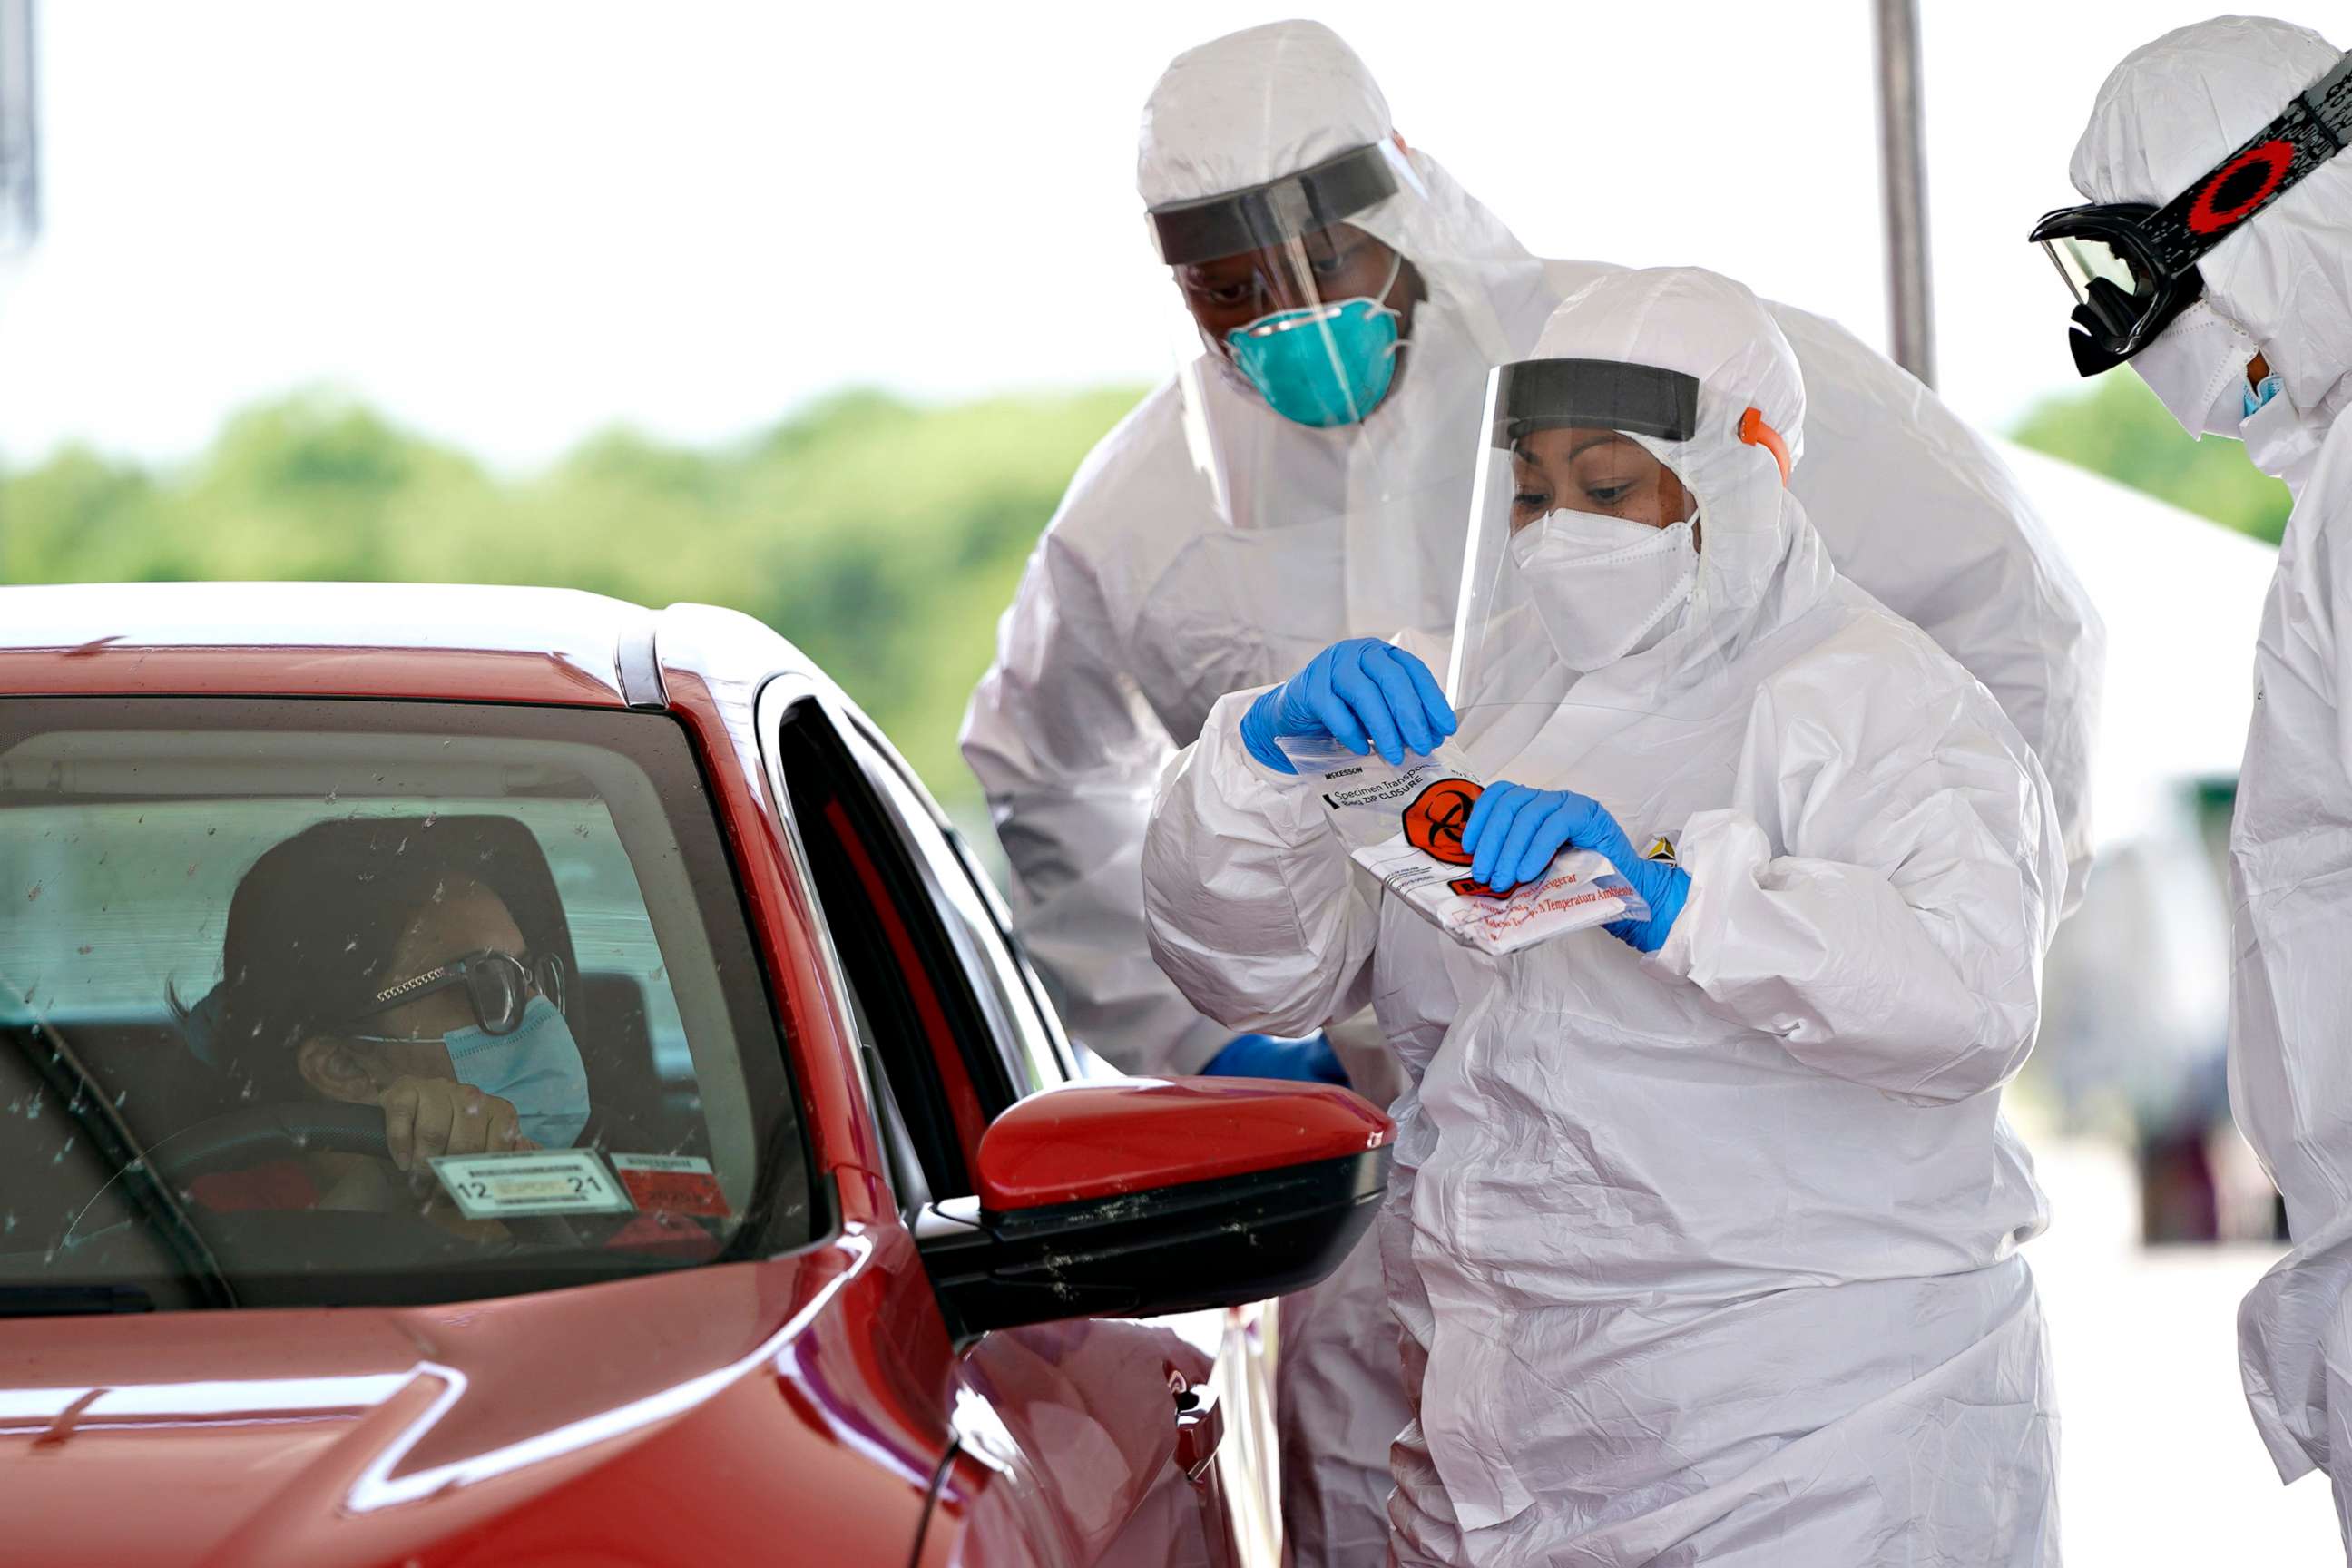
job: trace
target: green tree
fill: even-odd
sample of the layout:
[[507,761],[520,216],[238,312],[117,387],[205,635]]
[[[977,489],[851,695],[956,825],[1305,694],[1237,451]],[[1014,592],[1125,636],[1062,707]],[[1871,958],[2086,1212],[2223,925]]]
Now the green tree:
[[845,393],[808,408],[749,441],[701,450],[614,430],[586,442],[544,473],[510,480],[349,400],[307,393],[238,414],[197,460],[164,472],[73,447],[0,479],[0,581],[334,580],[539,584],[583,588],[655,605],[694,599],[754,614],[802,646],[874,714],[943,799],[969,802],[974,789],[953,744],[963,703],[992,653],[995,621],[1011,597],[1027,554],[1084,453],[1137,399],[1132,388],[920,407],[872,392]]
[[2020,443],[2094,470],[2183,508],[2275,544],[2282,534],[2292,500],[2284,485],[2253,468],[2239,441],[2215,437],[2192,442],[2148,388],[2134,374],[2116,373],[2100,377],[2086,395],[2046,400],[2031,411],[2014,433]]

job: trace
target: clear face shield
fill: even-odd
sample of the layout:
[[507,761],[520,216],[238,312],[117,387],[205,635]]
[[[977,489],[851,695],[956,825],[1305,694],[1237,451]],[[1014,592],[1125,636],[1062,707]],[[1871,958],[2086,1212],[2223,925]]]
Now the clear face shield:
[[1402,149],[1383,139],[1264,184],[1152,209],[1147,222],[1171,285],[1166,290],[1176,402],[1189,477],[1155,490],[1151,502],[1168,508],[1167,547],[1182,556],[1159,582],[1182,587],[1156,596],[1142,613],[1161,643],[1188,649],[1186,668],[1167,673],[1179,731],[1223,692],[1283,679],[1335,639],[1447,630],[1456,598],[1471,429],[1499,331],[1471,263],[1446,248],[1454,231]]
[[1401,188],[1397,159],[1390,144],[1373,142],[1265,184],[1157,208],[1147,216],[1155,246],[1172,276],[1187,318],[1181,329],[1282,418],[1314,430],[1360,424],[1385,399],[1395,378],[1419,282],[1398,250],[1354,220],[1390,198]]
[[1468,731],[1519,705],[1542,712],[1579,688],[1579,700],[1605,700],[1612,674],[1658,647],[1682,624],[1696,591],[1704,526],[1699,501],[1674,464],[1675,447],[1696,435],[1701,407],[1699,382],[1683,373],[1615,361],[1541,358],[1502,366],[1490,376],[1479,465],[1472,493],[1456,624],[1444,683]]

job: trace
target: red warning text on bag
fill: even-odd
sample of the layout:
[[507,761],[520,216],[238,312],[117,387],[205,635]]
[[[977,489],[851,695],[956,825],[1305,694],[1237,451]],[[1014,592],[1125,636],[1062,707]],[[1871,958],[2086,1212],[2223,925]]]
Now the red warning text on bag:
[[1467,779],[1451,776],[1430,784],[1402,812],[1403,831],[1408,843],[1446,865],[1469,866],[1474,857],[1463,848],[1462,837],[1472,809],[1484,786]]

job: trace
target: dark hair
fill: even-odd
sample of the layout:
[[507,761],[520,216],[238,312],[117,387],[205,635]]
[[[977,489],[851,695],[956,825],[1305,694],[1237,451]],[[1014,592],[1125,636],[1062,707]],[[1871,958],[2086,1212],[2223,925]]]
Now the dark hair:
[[257,1103],[314,1099],[295,1067],[295,1050],[302,1039],[344,1024],[364,1011],[376,990],[400,977],[386,973],[400,940],[421,909],[471,882],[499,895],[534,954],[553,954],[574,973],[568,928],[542,849],[526,826],[507,816],[428,816],[335,820],[317,824],[268,849],[243,877],[231,901],[223,946],[223,977],[216,994],[209,1047],[215,1067],[244,1085],[246,1097]]

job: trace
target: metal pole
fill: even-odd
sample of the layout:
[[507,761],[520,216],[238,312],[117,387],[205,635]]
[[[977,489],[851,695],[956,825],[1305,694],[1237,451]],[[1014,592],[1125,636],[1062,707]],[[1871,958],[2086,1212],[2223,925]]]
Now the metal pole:
[[1892,357],[1927,385],[1936,384],[1922,110],[1917,0],[1873,0],[1877,58],[1878,106],[1889,299]]
[[17,252],[28,247],[38,236],[40,223],[39,175],[34,0],[0,0],[0,253]]
[[[0,304],[7,292],[7,262],[29,249],[40,235],[40,110],[36,100],[36,60],[33,57],[33,0],[0,0]],[[7,580],[7,529],[0,526],[0,584]],[[7,470],[0,467],[0,485],[7,479]]]
[[[32,246],[41,229],[34,0],[0,0],[0,268]],[[5,294],[6,276],[0,270],[0,294]],[[5,568],[5,553],[0,552],[0,568]]]

